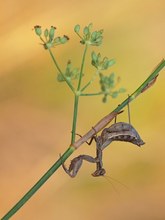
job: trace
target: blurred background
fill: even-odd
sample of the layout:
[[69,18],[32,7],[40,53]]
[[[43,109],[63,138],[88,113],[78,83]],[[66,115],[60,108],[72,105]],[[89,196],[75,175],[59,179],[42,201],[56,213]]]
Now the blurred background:
[[[59,157],[59,153],[64,152],[70,143],[73,105],[73,96],[65,84],[56,82],[57,72],[47,51],[43,49],[33,30],[33,25],[40,25],[44,28],[56,25],[58,35],[67,34],[71,39],[67,44],[57,47],[53,51],[62,69],[70,58],[75,66],[80,66],[83,48],[73,30],[74,26],[79,23],[82,27],[92,22],[94,26],[93,30],[104,29],[104,41],[101,47],[91,48],[88,53],[86,72],[89,78],[94,70],[90,65],[90,52],[94,50],[117,61],[110,71],[114,71],[116,75],[121,77],[121,87],[125,87],[128,91],[115,99],[110,99],[107,104],[103,104],[100,97],[81,98],[80,102],[77,132],[83,134],[93,126],[98,120],[111,111],[143,82],[165,55],[165,0],[125,0],[79,1],[73,0],[67,1],[61,0],[34,1],[8,0],[1,2],[0,35],[1,47],[0,64],[0,162],[0,213],[1,217],[25,194]],[[114,143],[104,151],[104,166],[107,172],[107,178],[95,178],[90,175],[96,169],[94,164],[85,163],[75,179],[69,178],[60,168],[22,209],[11,218],[15,220],[37,220],[70,219],[89,220],[93,219],[114,220],[128,219],[141,220],[165,220],[165,211],[164,207],[165,201],[165,142],[164,133],[165,121],[164,117],[165,107],[165,70],[163,70],[152,88],[131,103],[131,117],[132,123],[146,143],[141,149],[128,143]],[[85,145],[75,152],[70,158],[83,154],[95,155],[95,147],[93,142],[93,148]],[[124,113],[118,117],[118,121],[128,121],[126,108]],[[126,185],[127,188],[109,178],[114,178]],[[65,163],[69,165],[70,159]]]

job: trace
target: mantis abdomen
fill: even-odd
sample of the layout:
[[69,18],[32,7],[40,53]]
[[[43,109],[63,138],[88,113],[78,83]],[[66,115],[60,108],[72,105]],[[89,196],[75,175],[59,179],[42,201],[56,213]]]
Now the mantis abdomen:
[[129,142],[138,146],[145,144],[138,133],[132,125],[128,123],[123,122],[119,122],[114,124],[113,124],[108,128],[106,128],[102,131],[101,136],[102,142],[100,146],[102,150],[107,146],[113,141],[122,141]]

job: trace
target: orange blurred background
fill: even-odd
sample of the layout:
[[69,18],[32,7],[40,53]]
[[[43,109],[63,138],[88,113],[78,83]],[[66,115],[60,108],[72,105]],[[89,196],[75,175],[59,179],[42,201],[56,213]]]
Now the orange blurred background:
[[[141,84],[165,55],[165,0],[127,0],[77,1],[73,0],[67,1],[48,0],[43,2],[35,0],[31,1],[12,0],[1,1],[0,36],[1,45],[0,70],[0,138],[1,142],[0,153],[0,213],[1,217],[25,194],[59,157],[59,153],[64,152],[70,143],[73,103],[72,95],[65,84],[61,84],[56,81],[57,72],[49,55],[40,44],[39,40],[32,29],[34,25],[40,25],[45,28],[52,25],[57,27],[57,33],[60,35],[67,34],[71,40],[66,44],[58,47],[53,51],[62,69],[70,58],[75,66],[80,66],[83,48],[79,43],[79,40],[72,30],[77,23],[82,27],[92,22],[94,26],[93,30],[104,29],[104,44],[99,48],[91,48],[88,52],[88,60],[86,64],[90,64],[90,52],[94,50],[110,58],[115,58],[116,63],[112,69],[122,80],[120,85],[128,90],[117,99],[112,99],[106,104],[102,104],[101,97],[82,98],[80,102],[77,132],[83,134],[88,130],[101,118],[112,110]],[[165,177],[164,173],[165,163],[165,143],[164,132],[165,122],[164,118],[165,106],[164,94],[165,70],[163,70],[154,86],[131,104],[131,121],[140,134],[142,138],[146,143],[142,148],[138,148],[128,143],[114,143],[104,151],[104,166],[108,175],[120,181],[129,187],[129,189],[110,179],[100,178],[93,178],[90,174],[95,170],[95,165],[85,163],[75,179],[69,178],[60,168],[38,192],[11,219],[16,220],[38,220],[69,219],[89,220],[93,219],[114,220],[128,219],[141,220],[165,220]],[[94,143],[92,147],[84,145],[71,158],[82,153],[94,155],[95,150]],[[128,122],[127,110],[117,119]],[[86,71],[89,75],[94,69],[87,66]],[[115,185],[116,192],[111,184]],[[66,164],[69,165],[70,158]]]

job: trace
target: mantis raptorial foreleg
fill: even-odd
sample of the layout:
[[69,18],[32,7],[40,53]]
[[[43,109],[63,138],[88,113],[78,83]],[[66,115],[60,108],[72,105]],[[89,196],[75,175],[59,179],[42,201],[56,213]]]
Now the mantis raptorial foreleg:
[[80,156],[76,157],[72,160],[70,165],[68,169],[66,167],[64,163],[62,163],[62,166],[65,171],[69,176],[73,178],[74,177],[76,176],[78,172],[82,165],[83,161],[84,160],[85,160],[91,163],[97,163],[98,161],[98,159],[96,158],[94,158],[88,155],[78,155]]
[[[82,165],[83,161],[84,160],[85,160],[91,163],[95,163],[97,164],[97,168],[95,172],[91,175],[94,176],[100,176],[105,174],[105,170],[102,167],[102,152],[101,148],[97,147],[96,148],[96,158],[91,157],[93,156],[85,155],[79,155],[79,156],[74,158],[71,162],[69,167],[68,170],[63,162],[62,165],[62,166],[65,172],[72,178],[76,176],[78,172]],[[94,138],[95,139],[97,146],[99,143],[99,138],[96,137],[98,136],[93,136],[89,142],[85,142],[89,145],[91,145],[92,142]]]

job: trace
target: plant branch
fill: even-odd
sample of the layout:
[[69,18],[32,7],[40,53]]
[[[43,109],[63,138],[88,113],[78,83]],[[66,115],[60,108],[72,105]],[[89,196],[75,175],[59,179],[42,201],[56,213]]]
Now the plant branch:
[[72,145],[75,141],[76,127],[77,123],[78,107],[80,93],[81,83],[83,75],[83,71],[85,60],[85,58],[88,46],[86,44],[85,47],[82,59],[80,72],[78,84],[77,88],[77,92],[75,93],[73,94],[75,94],[74,103],[73,119],[72,128],[71,143]]
[[83,70],[84,66],[86,53],[88,48],[88,46],[86,43],[85,47],[82,60],[80,72],[79,80],[77,90],[78,92],[80,90],[83,73]]
[[61,165],[74,151],[75,150],[86,141],[92,137],[96,133],[103,129],[110,121],[112,121],[115,116],[120,113],[123,108],[130,102],[134,100],[137,96],[141,94],[151,86],[155,82],[157,77],[159,73],[165,66],[165,60],[163,59],[158,65],[148,78],[144,81],[140,87],[134,92],[116,108],[110,113],[99,121],[96,125],[81,138],[69,147],[65,152],[54,164],[41,178],[21,199],[20,200],[1,220],[7,220],[11,217],[29,200],[36,192],[52,175]]
[[[99,74],[99,73],[98,69],[95,74],[94,74],[92,78],[81,90],[82,93],[91,83],[93,83],[93,82],[98,74]],[[82,96],[83,94],[80,95]],[[87,94],[87,96],[88,96],[88,95]]]
[[71,83],[70,82],[67,78],[63,73],[60,68],[52,52],[50,49],[51,48],[48,49],[51,57],[57,69],[62,76],[65,80],[68,85],[74,94],[75,94],[75,90]]
[[71,143],[72,145],[75,141],[76,127],[77,121],[78,109],[79,97],[80,96],[76,95],[75,94],[74,105],[73,119],[72,130]]
[[104,92],[100,91],[102,92],[92,93],[81,93],[81,96],[96,96],[104,94]]

